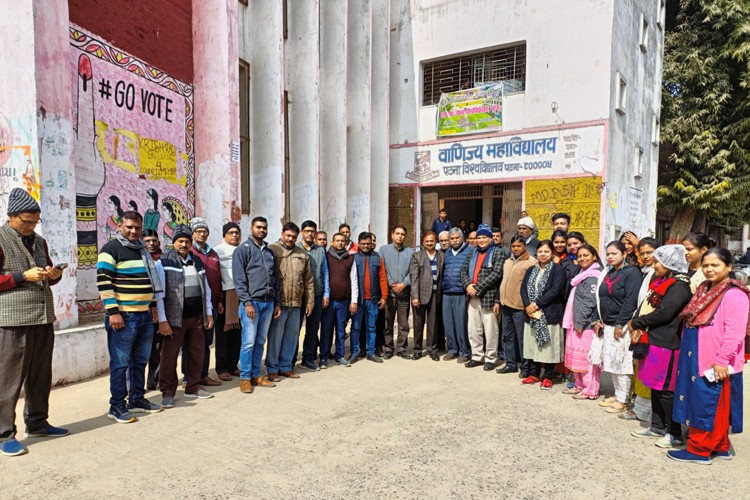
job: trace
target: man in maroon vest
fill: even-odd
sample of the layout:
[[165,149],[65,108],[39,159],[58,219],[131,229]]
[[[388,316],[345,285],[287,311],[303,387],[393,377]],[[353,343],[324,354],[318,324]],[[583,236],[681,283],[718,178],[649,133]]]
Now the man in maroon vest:
[[326,255],[329,270],[330,290],[330,300],[329,307],[323,310],[321,337],[320,356],[320,369],[327,368],[329,355],[334,327],[336,328],[336,348],[334,359],[337,364],[344,366],[350,366],[349,362],[344,358],[344,333],[349,314],[356,315],[359,290],[357,270],[353,255],[349,254],[346,248],[346,237],[340,233],[336,233],[333,237],[331,246]]

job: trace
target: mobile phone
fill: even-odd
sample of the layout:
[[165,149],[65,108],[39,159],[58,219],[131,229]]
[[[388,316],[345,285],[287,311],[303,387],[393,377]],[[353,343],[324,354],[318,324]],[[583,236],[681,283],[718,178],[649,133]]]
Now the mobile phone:
[[54,267],[58,269],[63,270],[67,268],[69,264],[67,263],[59,263],[54,266]]

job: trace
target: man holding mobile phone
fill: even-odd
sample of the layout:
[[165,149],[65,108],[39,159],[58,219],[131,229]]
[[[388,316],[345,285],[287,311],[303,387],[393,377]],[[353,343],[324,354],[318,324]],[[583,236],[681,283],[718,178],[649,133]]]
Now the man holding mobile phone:
[[68,434],[68,430],[52,426],[48,422],[49,396],[52,376],[51,369],[54,340],[53,324],[55,320],[54,304],[51,287],[59,282],[63,272],[61,267],[53,266],[45,239],[34,232],[41,219],[40,205],[24,189],[16,188],[9,194],[7,214],[9,219],[0,229],[0,452],[7,456],[23,455],[29,451],[16,439],[15,410],[21,389],[25,389],[26,406],[24,416],[27,438],[48,437],[61,437]]

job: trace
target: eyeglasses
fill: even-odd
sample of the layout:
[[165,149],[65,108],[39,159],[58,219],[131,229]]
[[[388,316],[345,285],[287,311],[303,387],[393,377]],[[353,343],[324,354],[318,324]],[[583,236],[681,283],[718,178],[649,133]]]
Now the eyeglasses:
[[42,220],[40,217],[38,220],[34,221],[29,221],[24,219],[20,216],[17,216],[21,223],[28,226],[35,226],[42,222]]
[[194,233],[201,234],[208,234],[209,232],[208,230],[204,229],[198,229],[194,231]]
[[240,232],[236,230],[231,230],[227,232],[227,234],[236,235],[240,235]]

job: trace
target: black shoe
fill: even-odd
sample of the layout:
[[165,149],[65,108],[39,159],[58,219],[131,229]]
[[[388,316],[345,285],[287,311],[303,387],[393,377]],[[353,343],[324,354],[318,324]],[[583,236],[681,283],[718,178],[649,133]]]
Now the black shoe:
[[362,351],[360,352],[358,357],[361,358],[365,358],[366,356],[366,351]]
[[472,368],[476,367],[481,366],[484,364],[482,362],[473,360],[468,361],[464,366],[468,368]]
[[526,370],[521,370],[518,376],[518,378],[523,379],[527,378],[530,375],[528,371]]
[[422,358],[423,354],[421,350],[418,350],[414,352],[411,359],[416,360],[418,360]]
[[397,356],[403,359],[411,360],[413,358],[405,352],[399,352],[398,354],[397,352]]
[[383,358],[379,356],[376,354],[372,355],[366,355],[367,359],[374,362],[379,363],[383,363]]
[[350,365],[355,363],[358,361],[359,361],[360,356],[358,355],[350,355],[350,356],[347,361]]
[[502,367],[497,369],[496,372],[501,374],[514,373],[518,372],[518,368],[510,368],[506,363],[506,365]]
[[464,364],[467,363],[470,359],[471,358],[461,356],[457,358],[457,362],[460,364]]
[[393,352],[387,352],[384,356],[383,355],[384,359],[389,360],[393,357]]
[[440,361],[440,357],[438,353],[437,352],[433,352],[435,353],[430,354],[430,358],[434,361]]
[[484,362],[484,366],[483,370],[486,371],[490,371],[494,369],[495,368],[495,364],[490,362],[486,362],[485,364]]
[[447,353],[443,358],[444,361],[450,361],[457,358],[458,356],[455,354],[451,353]]

